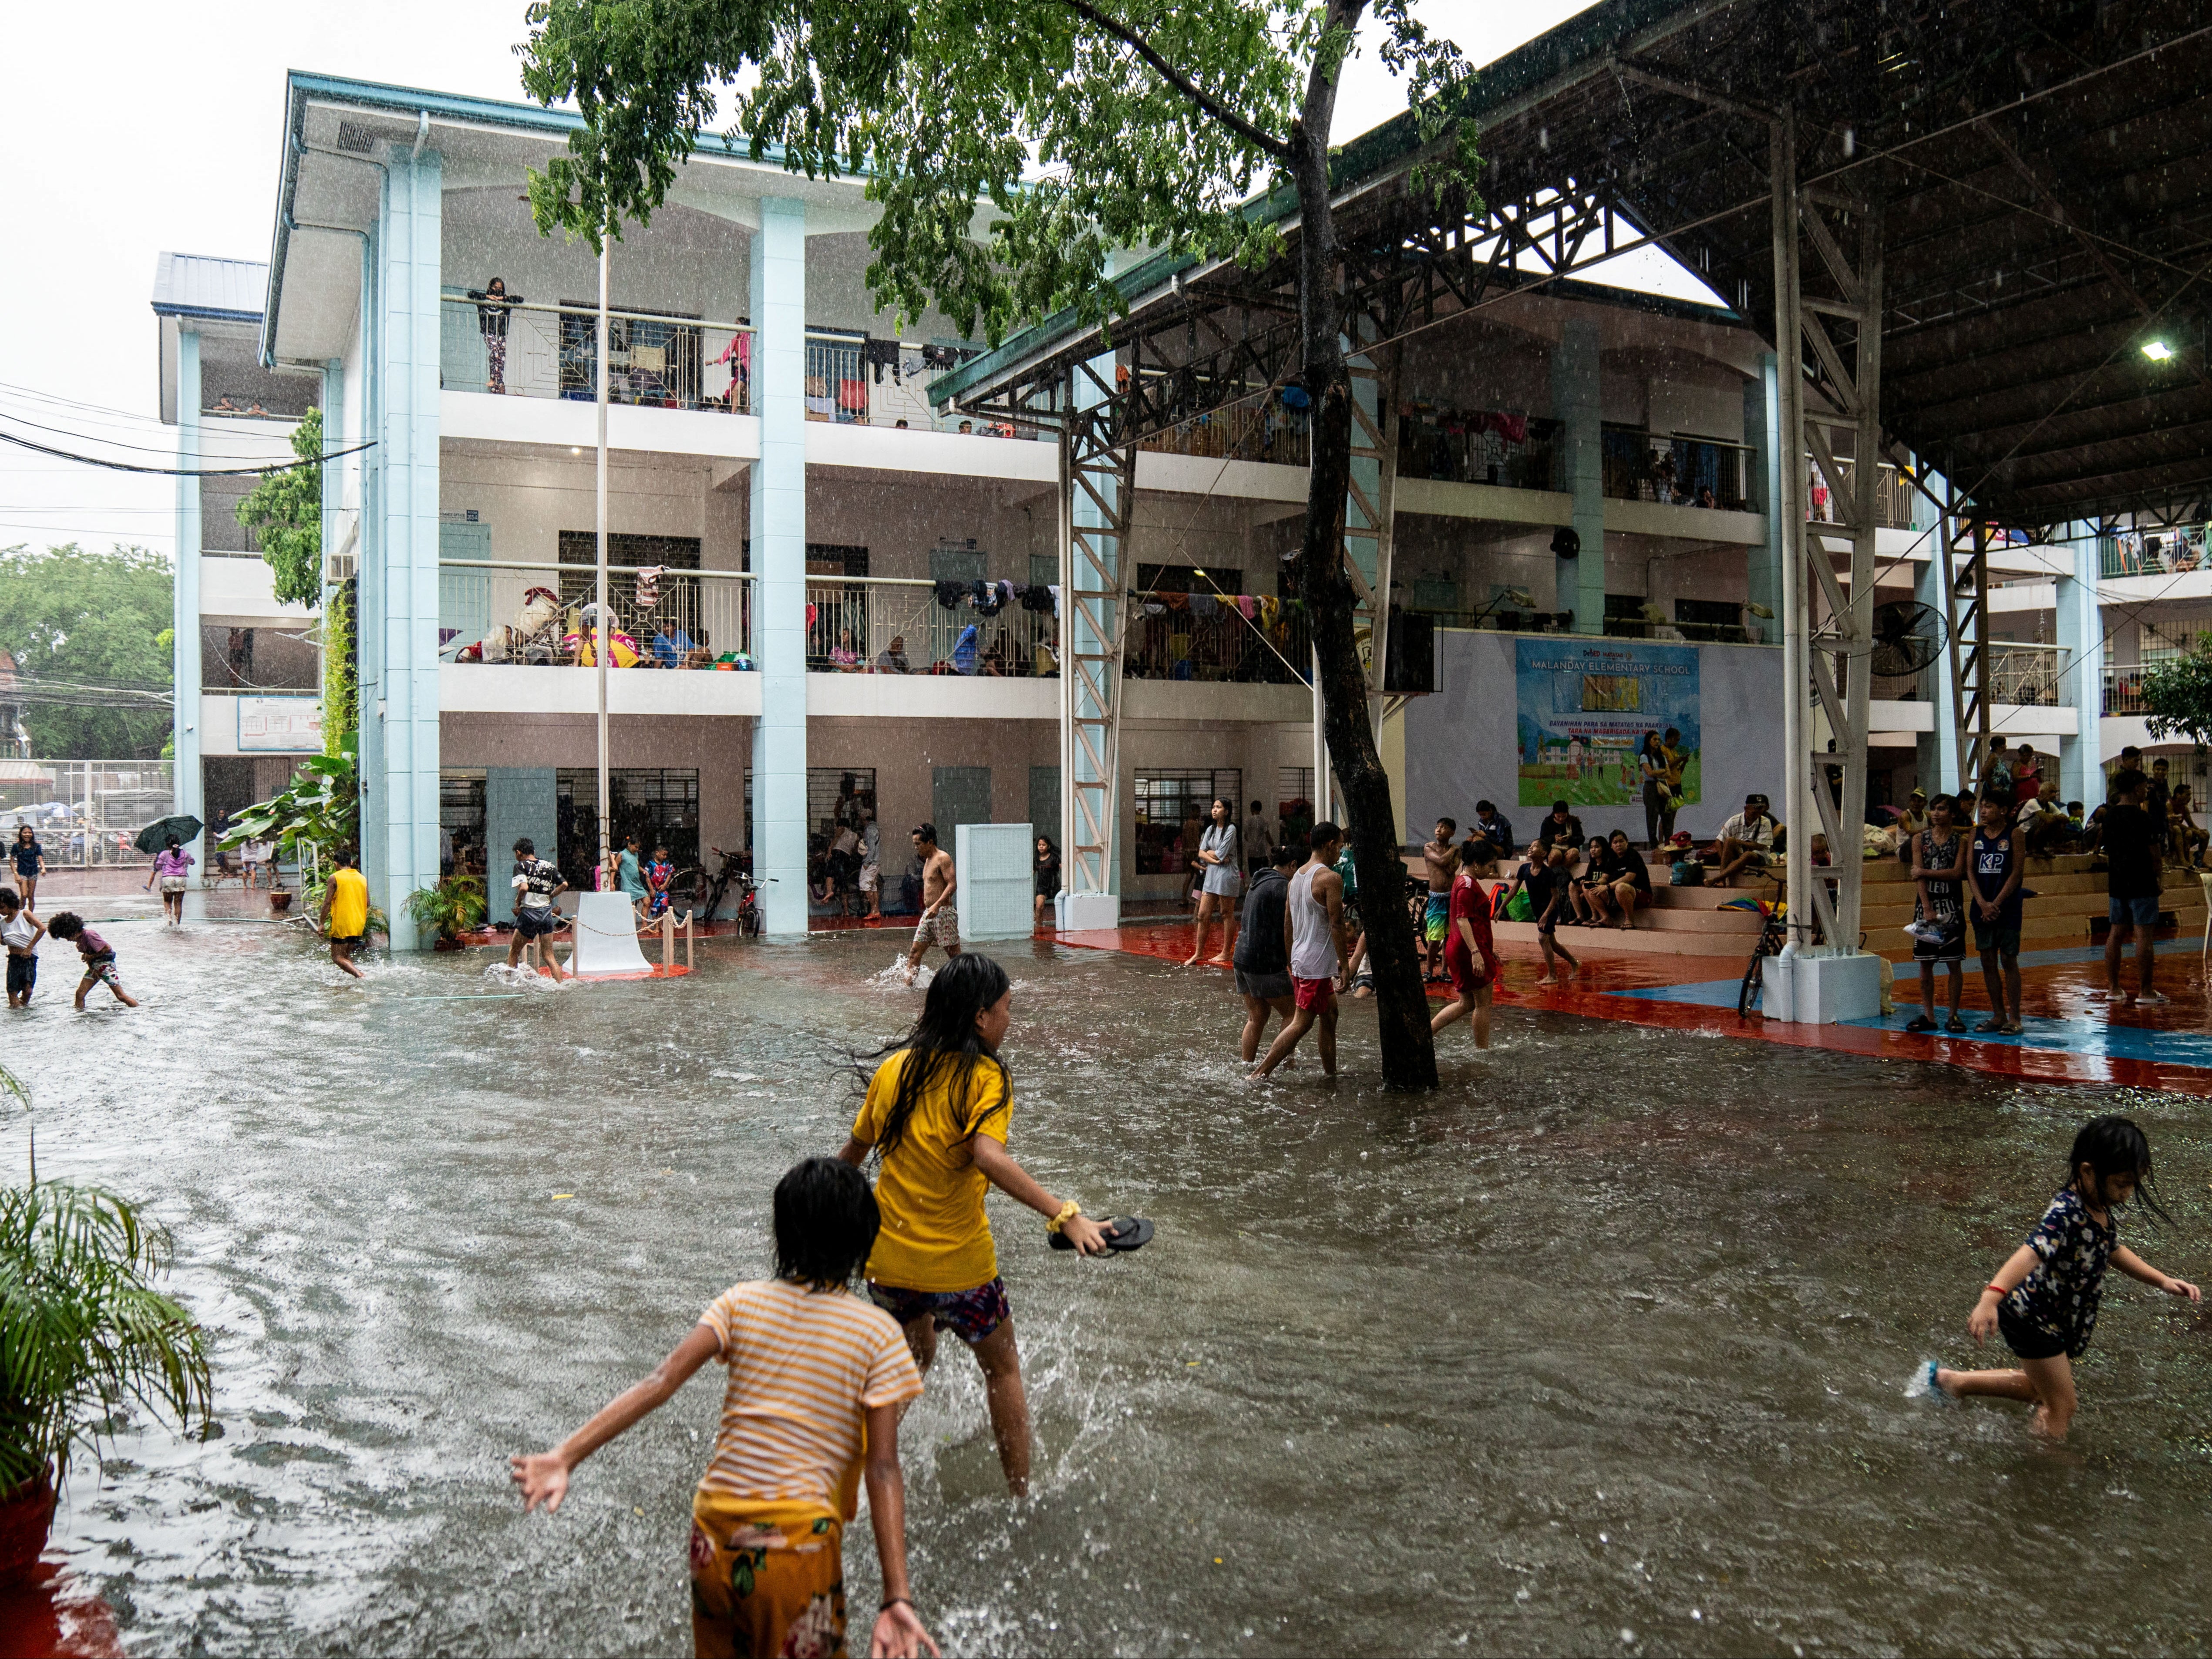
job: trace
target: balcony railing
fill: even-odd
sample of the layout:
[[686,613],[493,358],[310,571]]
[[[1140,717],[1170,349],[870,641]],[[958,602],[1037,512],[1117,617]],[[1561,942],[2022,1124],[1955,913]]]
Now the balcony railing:
[[2104,715],[2140,715],[2148,712],[2142,696],[2143,665],[2111,668],[2106,671],[2102,684],[2101,711]]
[[1209,596],[1155,592],[1130,595],[1125,633],[1124,668],[1128,678],[1284,684],[1307,683],[1312,655],[1304,609],[1296,602],[1253,596]]
[[1753,452],[1745,447],[1720,441],[1650,434],[1639,429],[1608,425],[1601,428],[1603,491],[1607,497],[1745,510]]
[[1557,489],[1562,487],[1557,471],[1554,439],[1559,426],[1556,421],[1497,411],[1468,411],[1442,409],[1413,402],[1401,407],[1398,471],[1400,477],[1532,489]]
[[[517,300],[492,304],[461,293],[443,295],[440,375],[444,389],[590,402],[597,397],[597,309]],[[643,312],[610,312],[609,397],[616,404],[739,413],[749,411],[752,330],[744,326]]]
[[[1881,462],[1877,477],[1875,520],[1879,526],[1909,530],[1917,527],[1915,516],[1922,500],[1911,479],[1901,476],[1893,465]],[[1841,516],[1832,492],[1829,489],[1827,474],[1808,459],[1806,483],[1807,516],[1810,522],[1839,523]],[[1838,489],[1847,491],[1853,488],[1854,463],[1845,459],[1838,463]]]
[[939,601],[936,584],[921,578],[856,578],[810,580],[807,585],[807,666],[811,672],[946,673],[998,678],[1045,678],[1057,673],[1057,616],[1052,609],[1032,610],[994,586],[988,614],[975,606],[967,589],[950,609]]
[[[440,562],[440,651],[444,660],[556,666],[574,665],[588,653],[584,634],[585,611],[596,585],[593,568],[565,564],[447,559]],[[609,604],[615,641],[610,660],[619,665],[671,669],[750,668],[750,573],[717,570],[663,570],[651,605],[643,604],[636,569],[616,567],[609,572]]]
[[1182,422],[1137,444],[1138,449],[1194,457],[1307,466],[1310,458],[1308,416],[1271,404],[1264,407],[1235,406],[1213,411]]
[[1984,671],[1984,683],[1992,703],[2039,707],[2063,706],[2063,680],[2070,653],[2063,647],[2009,642],[1989,645]]
[[1932,702],[1936,700],[1938,665],[1931,664],[1912,673],[1896,676],[1876,674],[1871,678],[1871,698],[1875,701]]
[[2107,578],[2181,573],[2212,568],[2212,557],[2207,555],[2204,532],[2186,529],[2129,532],[2099,538],[2101,574]]

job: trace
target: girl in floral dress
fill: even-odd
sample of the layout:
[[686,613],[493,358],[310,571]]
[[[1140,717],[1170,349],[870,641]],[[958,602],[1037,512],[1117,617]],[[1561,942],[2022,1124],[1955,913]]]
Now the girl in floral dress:
[[2118,1243],[2118,1212],[2141,1191],[2154,1214],[2165,1213],[2145,1188],[2153,1171],[2147,1139],[2132,1120],[2109,1115],[2090,1120],[2075,1138],[2069,1176],[2026,1243],[2011,1255],[1980,1295],[1968,1320],[1968,1331],[1978,1345],[1996,1330],[2021,1362],[2019,1369],[1957,1371],[1926,1361],[1917,1389],[1954,1397],[1983,1394],[2033,1403],[2031,1433],[2054,1440],[2063,1439],[2077,1405],[2070,1362],[2085,1352],[2096,1322],[2103,1277],[2108,1266],[2170,1295],[2201,1301],[2198,1286],[2165,1274]]

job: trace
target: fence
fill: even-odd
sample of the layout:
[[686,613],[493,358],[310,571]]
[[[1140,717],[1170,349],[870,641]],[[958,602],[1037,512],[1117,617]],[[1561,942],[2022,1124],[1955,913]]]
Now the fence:
[[1309,465],[1310,454],[1309,422],[1304,413],[1286,410],[1271,404],[1261,407],[1233,407],[1215,410],[1177,424],[1137,444],[1140,450],[1206,459],[1231,459],[1302,466]]
[[0,834],[13,842],[18,824],[30,823],[41,844],[49,870],[150,865],[150,857],[132,844],[144,825],[170,815],[173,808],[173,762],[163,760],[0,761]]
[[2148,712],[2142,696],[2143,667],[2139,665],[2110,668],[2105,673],[2102,688],[2101,709],[2104,715],[2143,714]]
[[1984,672],[1990,699],[1993,703],[2057,708],[2063,704],[2063,686],[2069,653],[2061,647],[2017,643],[1990,645]]
[[2101,574],[2107,578],[2183,573],[2212,567],[2212,557],[2207,557],[2207,537],[2212,535],[2212,526],[2199,529],[2185,528],[2160,531],[2131,531],[2099,538]]
[[[440,653],[446,660],[479,660],[470,653],[489,636],[495,643],[480,659],[526,665],[574,666],[581,648],[584,611],[597,584],[593,568],[564,564],[447,559],[440,561]],[[629,638],[642,659],[654,667],[706,669],[750,654],[749,573],[714,570],[663,570],[653,605],[641,604],[636,569],[621,566],[609,570],[609,606],[615,631]],[[525,599],[533,589],[553,592],[562,601],[558,616],[526,629]]]
[[[993,677],[1048,677],[1057,672],[1057,615],[1053,610],[1028,610],[1016,599],[1006,599],[994,613],[986,616],[964,599],[950,609],[938,602],[934,584],[923,579],[848,578],[807,583],[807,667],[817,672],[849,672],[880,668],[894,672],[972,673]],[[906,668],[891,665],[901,657]]]
[[[590,402],[597,398],[597,310],[520,301],[492,306],[463,294],[447,293],[441,308],[441,380],[444,389]],[[748,409],[752,331],[748,328],[664,314],[614,310],[609,313],[609,398],[617,404],[741,413]]]

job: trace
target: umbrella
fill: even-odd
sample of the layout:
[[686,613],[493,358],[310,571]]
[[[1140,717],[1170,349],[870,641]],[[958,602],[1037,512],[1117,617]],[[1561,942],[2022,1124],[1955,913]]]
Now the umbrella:
[[204,826],[200,819],[187,814],[180,814],[157,820],[139,831],[134,844],[139,851],[152,854],[161,848],[169,836],[174,835],[180,843],[188,842],[201,834]]

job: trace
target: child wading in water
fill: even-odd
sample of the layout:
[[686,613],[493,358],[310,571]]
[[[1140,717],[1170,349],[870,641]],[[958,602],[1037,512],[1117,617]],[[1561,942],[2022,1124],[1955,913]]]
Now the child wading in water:
[[89,928],[76,914],[66,911],[55,915],[47,925],[47,932],[53,937],[76,945],[83,964],[82,977],[75,994],[74,1007],[80,1012],[84,1010],[87,995],[95,984],[105,983],[117,1000],[127,1006],[137,1008],[138,1003],[122,988],[117,971],[115,951],[102,937]]
[[816,1158],[787,1171],[774,1192],[775,1277],[727,1289],[653,1373],[615,1399],[554,1451],[511,1459],[512,1477],[526,1506],[558,1510],[576,1465],[665,1402],[708,1359],[719,1359],[729,1371],[720,1426],[695,1498],[690,1548],[695,1651],[702,1657],[847,1651],[842,1528],[854,1515],[864,1462],[884,1597],[872,1634],[872,1656],[939,1654],[915,1612],[908,1583],[897,1433],[902,1408],[922,1387],[895,1323],[847,1288],[877,1239],[880,1212],[862,1175],[835,1160]]
[[38,963],[36,946],[47,930],[13,889],[0,888],[0,942],[4,942],[7,957],[6,980],[7,1006],[10,1008],[27,1007],[35,988]]
[[[2201,1301],[2198,1286],[2163,1274],[2118,1243],[2116,1211],[2142,1190],[2153,1174],[2148,1140],[2132,1120],[2110,1115],[2091,1119],[2075,1138],[2068,1178],[2027,1243],[2010,1256],[1981,1294],[1968,1320],[1968,1330],[1978,1345],[1996,1330],[2022,1362],[2021,1370],[1957,1371],[1927,1362],[1922,1375],[1925,1384],[1954,1397],[1983,1394],[2035,1404],[2030,1432],[2063,1440],[2077,1405],[2070,1362],[2085,1352],[2096,1322],[2104,1274],[2108,1265],[2166,1293]],[[2156,1214],[2165,1213],[2146,1190],[2142,1198]]]
[[1105,1237],[1072,1200],[1064,1203],[1044,1189],[1012,1158],[1006,1146],[1012,1103],[1010,1075],[996,1054],[1011,1022],[1011,991],[1004,969],[988,957],[965,953],[947,963],[927,987],[922,1014],[910,1035],[881,1058],[841,1158],[856,1167],[874,1150],[881,1157],[877,1191],[884,1225],[866,1265],[870,1294],[902,1326],[916,1361],[925,1374],[934,1358],[938,1328],[949,1328],[969,1346],[983,1372],[988,1411],[1009,1490],[1018,1498],[1027,1491],[1030,1470],[1030,1419],[1008,1304],[983,1204],[991,1184],[1046,1217],[1048,1232],[1063,1232],[1079,1250],[1093,1255],[1109,1249]]

